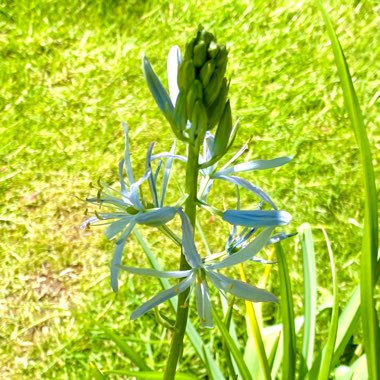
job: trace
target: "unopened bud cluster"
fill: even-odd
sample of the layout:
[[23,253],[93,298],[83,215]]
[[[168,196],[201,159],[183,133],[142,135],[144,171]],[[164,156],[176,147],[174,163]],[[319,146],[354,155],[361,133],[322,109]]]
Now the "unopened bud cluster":
[[193,138],[203,137],[207,130],[210,130],[217,125],[227,134],[231,133],[232,125],[232,121],[230,104],[227,100],[229,83],[225,77],[228,53],[225,44],[218,44],[214,35],[199,27],[196,37],[189,41],[186,46],[186,50],[178,71],[178,86],[180,91],[176,103],[174,112],[177,125],[183,130],[186,126],[188,120],[192,124],[191,133]]

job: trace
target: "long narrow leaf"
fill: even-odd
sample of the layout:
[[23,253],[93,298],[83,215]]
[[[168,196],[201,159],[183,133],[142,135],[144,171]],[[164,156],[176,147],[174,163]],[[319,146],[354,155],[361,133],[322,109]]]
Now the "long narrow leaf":
[[[265,380],[270,380],[271,378],[269,365],[264,345],[259,325],[257,320],[255,311],[253,306],[251,302],[246,301],[246,309],[248,317],[249,325],[254,343],[261,371]],[[242,281],[246,282],[247,280],[244,270],[243,266],[241,263],[239,266],[239,270]]]
[[93,378],[96,380],[107,380],[107,378],[97,367],[94,363],[90,363],[90,369],[92,377]]
[[323,228],[322,230],[323,234],[324,234],[328,250],[331,270],[332,275],[333,297],[333,304],[331,321],[327,341],[326,348],[322,356],[322,360],[320,369],[318,377],[318,380],[328,380],[329,376],[332,366],[332,362],[337,334],[339,317],[338,287],[338,283],[336,279],[336,273],[334,259],[330,243],[327,234]]
[[213,316],[216,323],[222,335],[223,339],[225,343],[229,349],[232,355],[235,360],[243,379],[246,380],[253,380],[244,360],[243,355],[238,348],[229,333],[227,328],[214,310],[213,311]]
[[320,1],[316,0],[321,12],[325,23],[332,47],[343,93],[345,105],[359,148],[362,168],[364,176],[365,200],[365,211],[364,232],[361,261],[361,275],[360,282],[362,323],[369,378],[374,379],[380,379],[380,334],[379,323],[377,318],[376,303],[374,295],[377,274],[379,270],[378,251],[378,219],[377,196],[374,170],[372,162],[370,147],[362,113],[360,107],[349,70],[347,62],[338,38],[330,20]]
[[303,254],[304,272],[304,329],[302,349],[301,368],[301,378],[304,378],[311,367],[313,358],[315,337],[316,318],[317,306],[317,288],[316,273],[315,256],[313,238],[310,225],[308,224],[303,224],[300,228],[300,237]]
[[[223,349],[227,366],[229,372],[232,379],[237,379],[239,375],[236,373],[232,359],[230,351],[224,339],[223,344]],[[231,322],[232,318],[232,314],[234,303],[234,297],[231,302],[230,301],[225,315],[224,322],[225,325],[228,331],[230,331]]]
[[109,329],[105,327],[100,325],[100,327],[109,339],[110,339],[118,346],[125,356],[129,358],[137,367],[143,371],[152,371],[149,367],[145,362],[136,352],[132,347],[130,347],[124,338],[119,336]]
[[355,289],[349,300],[346,304],[339,318],[337,336],[335,346],[334,357],[333,355],[332,366],[338,363],[340,357],[343,353],[350,339],[357,327],[359,321],[360,315],[360,286],[358,285]]
[[280,284],[281,300],[280,304],[282,319],[283,348],[285,360],[282,363],[282,378],[291,380],[295,378],[296,370],[296,336],[294,320],[294,314],[293,295],[292,293],[289,272],[284,252],[280,243],[275,244],[276,250],[276,254],[279,270]]

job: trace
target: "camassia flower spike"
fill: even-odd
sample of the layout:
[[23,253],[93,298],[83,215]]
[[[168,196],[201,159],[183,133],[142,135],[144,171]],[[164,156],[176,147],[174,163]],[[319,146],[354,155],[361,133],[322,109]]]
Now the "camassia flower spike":
[[213,322],[210,297],[208,287],[208,280],[220,291],[226,292],[243,299],[254,302],[277,302],[277,298],[268,291],[253,286],[238,280],[231,279],[219,273],[218,270],[238,264],[250,259],[254,256],[265,246],[273,231],[274,227],[267,227],[250,243],[244,248],[232,255],[216,263],[204,263],[197,251],[194,241],[192,227],[185,213],[179,207],[178,212],[181,218],[182,226],[182,244],[184,255],[191,269],[183,271],[158,271],[153,269],[129,267],[128,266],[118,265],[119,268],[131,273],[141,275],[162,278],[184,278],[181,282],[170,288],[160,292],[133,312],[131,316],[132,320],[137,318],[144,314],[156,306],[183,292],[190,287],[195,288],[197,311],[203,327],[209,328],[213,327]]
[[[105,235],[110,240],[116,238],[116,245],[111,265],[111,285],[115,293],[118,289],[118,275],[123,251],[128,238],[136,224],[158,227],[163,225],[174,218],[179,206],[163,206],[164,199],[168,183],[173,159],[176,158],[184,160],[184,157],[174,155],[174,145],[169,153],[162,153],[155,156],[152,155],[153,143],[149,148],[147,154],[145,172],[143,176],[135,181],[131,163],[129,147],[128,129],[127,125],[123,123],[125,138],[125,147],[124,158],[120,161],[119,168],[119,173],[120,191],[115,190],[105,183],[100,183],[101,187],[96,198],[91,198],[87,199],[88,202],[96,204],[102,207],[106,206],[111,208],[109,212],[97,212],[96,217],[92,216],[82,224],[82,229],[93,224],[109,224],[105,231]],[[166,159],[162,183],[161,196],[159,197],[157,189],[157,180],[161,165],[159,164],[157,170],[153,174],[152,165],[153,159]],[[148,180],[151,197],[151,202],[148,202],[140,196],[140,186]],[[129,186],[126,183],[124,179],[124,169],[125,169]]]

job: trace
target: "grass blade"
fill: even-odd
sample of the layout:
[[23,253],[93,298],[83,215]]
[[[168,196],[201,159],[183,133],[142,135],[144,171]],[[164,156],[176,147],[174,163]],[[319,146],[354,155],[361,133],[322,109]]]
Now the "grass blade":
[[[263,341],[256,315],[252,302],[248,301],[245,301],[247,316],[248,314],[248,319],[251,332],[255,346],[256,351],[260,365],[262,373],[263,378],[267,380],[271,379],[271,373]],[[243,264],[239,264],[239,269],[240,275],[243,282],[247,282],[247,279],[245,275]]]
[[[230,375],[231,378],[234,379],[238,378],[238,375],[236,374],[231,355],[230,351],[227,345],[225,340],[223,340],[223,347],[225,355],[225,358]],[[228,306],[227,311],[225,315],[225,318],[224,323],[227,329],[230,331],[231,321],[234,302],[234,296],[233,298]]]
[[100,327],[109,339],[110,339],[118,346],[125,356],[127,356],[137,367],[143,371],[151,371],[151,369],[146,364],[144,360],[138,355],[134,349],[129,346],[124,338],[114,333],[109,329],[103,326],[100,326]]
[[322,355],[322,360],[320,369],[318,377],[318,380],[328,380],[332,365],[335,344],[337,335],[339,316],[338,288],[338,283],[336,279],[336,273],[334,260],[330,242],[327,235],[326,231],[322,229],[326,242],[328,250],[330,262],[331,271],[332,275],[333,297],[333,304],[331,320],[326,347]]
[[346,346],[354,332],[358,324],[359,319],[360,315],[360,288],[361,287],[357,286],[354,291],[352,295],[344,308],[339,318],[337,336],[335,346],[334,357],[333,355],[332,366],[338,363],[340,357],[343,353]]
[[316,274],[315,255],[313,237],[310,225],[306,223],[299,228],[300,238],[303,253],[304,273],[304,329],[302,349],[301,370],[301,378],[304,378],[308,371],[311,367],[313,358],[315,337],[317,302],[317,285]]
[[90,363],[90,371],[93,379],[98,380],[107,380],[107,378],[97,367],[94,363]]
[[238,367],[243,379],[248,380],[252,380],[252,378],[248,368],[247,367],[242,354],[236,345],[234,341],[230,335],[227,328],[214,310],[213,311],[213,316],[216,323],[222,335],[223,339],[230,351]]
[[283,349],[285,360],[282,361],[282,378],[291,380],[295,378],[296,370],[296,336],[294,320],[294,309],[292,297],[291,283],[290,281],[289,272],[286,260],[281,244],[275,244],[276,250],[276,255],[278,263],[280,282],[281,301],[280,303],[282,319]]
[[323,17],[329,37],[331,42],[340,81],[343,92],[345,105],[359,148],[362,168],[364,176],[365,202],[365,209],[364,232],[361,261],[361,267],[360,288],[362,321],[364,336],[364,342],[366,354],[369,378],[377,379],[380,378],[380,332],[376,309],[376,305],[374,294],[377,274],[379,270],[378,253],[378,219],[377,198],[375,178],[369,142],[362,114],[349,70],[347,62],[338,38],[330,20],[320,1],[316,1],[318,5]]

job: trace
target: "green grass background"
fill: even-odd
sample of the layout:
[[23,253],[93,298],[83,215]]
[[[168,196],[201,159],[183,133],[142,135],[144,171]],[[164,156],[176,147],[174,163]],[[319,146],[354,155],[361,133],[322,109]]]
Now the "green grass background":
[[[95,320],[127,337],[133,348],[147,359],[148,364],[157,369],[163,368],[168,346],[168,333],[148,315],[133,323],[128,320],[132,310],[159,289],[157,281],[147,281],[124,274],[122,290],[115,296],[109,287],[109,265],[114,243],[106,241],[101,228],[83,232],[79,228],[87,206],[83,200],[95,191],[88,186],[100,177],[114,181],[123,147],[121,120],[129,122],[134,163],[140,167],[149,141],[157,141],[157,151],[168,150],[172,140],[169,127],[155,105],[141,74],[141,52],[147,54],[160,77],[165,78],[166,56],[171,45],[183,46],[200,23],[215,33],[220,42],[226,42],[229,48],[231,84],[230,94],[235,118],[241,117],[241,130],[235,144],[236,148],[252,137],[247,159],[294,155],[294,161],[284,167],[246,176],[268,192],[279,206],[292,213],[293,220],[287,231],[295,231],[302,222],[325,226],[333,245],[337,264],[342,302],[348,298],[358,279],[358,261],[362,231],[362,184],[358,161],[358,150],[346,116],[331,49],[321,17],[312,1],[140,1],[83,1],[0,1],[0,257],[2,265],[0,284],[0,377],[6,379],[69,379],[88,378],[90,361],[102,368],[133,368],[98,327]],[[377,2],[345,0],[326,4],[344,49],[365,118],[374,155],[376,175],[379,179],[380,113],[380,37],[377,27],[380,23],[380,7]],[[297,307],[302,307],[301,272],[302,264],[297,238],[286,245],[291,278],[295,281]],[[316,234],[321,304],[331,298],[330,277],[325,274],[329,266],[322,236]],[[176,251],[162,246],[160,236],[149,230],[150,243],[164,263],[175,265]],[[132,238],[123,257],[129,264],[146,266],[148,262]],[[198,362],[189,346],[181,369],[198,373]],[[220,342],[206,330],[200,334],[212,343],[217,357]],[[222,209],[232,190],[214,197]],[[271,280],[272,291],[276,292],[278,278],[275,268]],[[267,310],[268,321],[277,318],[277,307]],[[251,265],[252,279],[263,270]],[[221,231],[219,241],[210,242],[216,246],[226,240]],[[320,323],[318,334],[327,331],[327,325]],[[208,233],[215,236],[217,231],[211,223]]]

